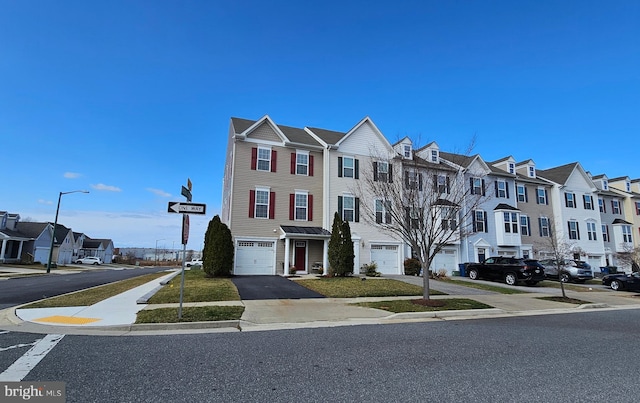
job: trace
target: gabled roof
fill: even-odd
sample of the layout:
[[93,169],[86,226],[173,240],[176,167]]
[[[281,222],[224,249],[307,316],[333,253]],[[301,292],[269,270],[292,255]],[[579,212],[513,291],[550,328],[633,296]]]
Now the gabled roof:
[[622,219],[614,219],[613,223],[611,224],[615,224],[632,225],[632,223],[630,223]]
[[26,237],[35,239],[39,237],[48,227],[51,223],[31,222],[18,222],[17,224],[16,231]]
[[231,122],[234,132],[239,135],[247,135],[254,129],[266,122],[275,129],[277,135],[281,138],[284,143],[292,143],[286,145],[293,145],[297,144],[313,146],[317,147],[321,145],[308,133],[304,129],[288,126],[276,124],[268,115],[266,115],[258,120],[251,120],[233,117],[231,118]]
[[336,144],[338,146],[354,133],[361,127],[368,123],[372,128],[374,133],[384,144],[386,146],[390,149],[394,148],[393,147],[371,119],[370,117],[366,116],[344,135]]
[[[56,227],[54,234],[55,244],[59,244],[64,240],[68,233],[69,233],[70,229],[60,224],[57,224]],[[51,224],[53,227],[53,223],[48,223]]]
[[96,240],[88,238],[83,241],[82,249],[98,249],[101,245],[102,247],[102,241],[100,240]]
[[309,127],[305,130],[310,131],[318,137],[322,141],[328,145],[334,145],[338,143],[345,135],[345,133],[317,128],[311,128]]
[[470,156],[459,154],[451,153],[440,151],[439,154],[441,159],[443,159],[449,162],[459,166],[463,168],[468,168],[474,161],[479,160],[488,170],[490,169],[487,165],[478,154],[475,154]]
[[579,166],[579,162],[573,162],[568,164],[545,170],[537,169],[537,175],[549,180],[558,184],[564,184],[568,179],[575,169]]

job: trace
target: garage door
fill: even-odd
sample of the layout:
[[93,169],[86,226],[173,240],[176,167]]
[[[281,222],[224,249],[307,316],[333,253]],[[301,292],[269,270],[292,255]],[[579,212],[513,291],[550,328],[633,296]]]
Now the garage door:
[[236,250],[236,254],[234,274],[239,275],[275,275],[274,245],[274,241],[238,241]]
[[446,249],[440,251],[435,257],[432,263],[431,267],[431,271],[438,274],[438,271],[443,269],[447,271],[447,275],[451,276],[453,271],[457,269],[457,250],[452,250]]
[[36,247],[34,253],[34,262],[39,262],[45,264],[48,262],[48,257],[50,248],[48,247]]
[[371,245],[371,261],[377,263],[377,271],[383,274],[400,274],[401,272],[399,268],[398,257],[398,245]]

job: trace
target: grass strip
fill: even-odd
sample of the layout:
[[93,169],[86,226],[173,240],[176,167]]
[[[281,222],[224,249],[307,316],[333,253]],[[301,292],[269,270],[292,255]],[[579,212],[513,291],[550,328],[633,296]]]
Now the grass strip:
[[[185,270],[185,279],[183,297],[183,302],[201,302],[224,301],[241,300],[236,287],[229,278],[206,278],[204,270],[193,269],[191,270]],[[181,275],[179,274],[149,299],[148,304],[177,303],[180,301],[180,297]]]
[[389,301],[367,302],[355,304],[360,306],[385,310],[396,313],[409,312],[424,312],[433,311],[454,310],[483,309],[494,308],[491,306],[471,299],[459,298],[453,298],[449,299],[440,299],[437,301],[445,303],[443,306],[426,306],[414,303],[410,300],[397,300]]
[[[364,282],[361,278],[347,277],[337,277],[333,278],[325,278],[296,280],[297,283],[307,288],[317,292],[327,297],[338,298],[373,297],[404,296],[422,296],[423,288],[419,286],[392,279],[368,279]],[[430,295],[447,295],[435,290],[430,290]]]
[[178,320],[178,308],[163,308],[144,310],[137,313],[136,324],[147,323],[172,323],[191,322],[212,321],[235,320],[239,320],[243,313],[245,308],[242,306],[205,306],[201,307],[183,307],[182,312],[182,318]]
[[580,305],[583,304],[587,304],[591,303],[590,301],[586,301],[578,299],[568,297],[554,296],[548,296],[544,297],[539,297],[536,299],[544,300],[574,304]]
[[463,280],[448,279],[446,280],[438,280],[440,281],[444,281],[471,288],[478,289],[495,292],[503,294],[516,294],[527,293],[514,287],[505,287],[497,286],[481,283],[467,281]]
[[123,280],[113,283],[76,292],[50,298],[24,306],[24,308],[45,308],[58,307],[81,306],[89,306],[116,295],[147,283],[168,274],[165,272],[159,272],[157,273],[152,273],[129,279]]
[[[594,289],[591,287],[585,287],[577,285],[569,284],[565,283],[564,286],[565,290],[569,290],[579,292],[593,292],[595,291],[600,292],[604,290],[601,288]],[[541,282],[536,285],[542,287],[547,287],[561,289],[560,282],[550,281],[546,280]],[[599,284],[601,287],[602,283],[599,282],[593,285]]]

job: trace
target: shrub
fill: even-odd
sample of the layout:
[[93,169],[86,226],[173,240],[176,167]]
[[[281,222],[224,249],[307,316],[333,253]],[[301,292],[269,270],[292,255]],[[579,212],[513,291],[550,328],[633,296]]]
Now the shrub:
[[409,275],[418,276],[420,273],[421,269],[421,265],[418,259],[413,258],[409,258],[404,261],[404,269],[405,275]]
[[229,229],[225,224],[221,222],[220,218],[217,214],[210,222],[207,230],[205,234],[205,238],[203,254],[203,268],[208,277],[219,277],[230,276],[233,268],[233,263],[234,247],[231,233]]
[[371,277],[377,277],[381,276],[381,273],[377,271],[377,265],[374,261],[369,264],[364,264],[362,267],[363,271],[364,271],[366,276]]

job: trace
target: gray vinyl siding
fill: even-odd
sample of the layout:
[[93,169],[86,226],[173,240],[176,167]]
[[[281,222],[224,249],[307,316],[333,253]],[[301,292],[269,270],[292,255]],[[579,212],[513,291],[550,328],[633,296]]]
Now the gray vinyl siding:
[[254,130],[250,133],[250,138],[256,140],[262,140],[278,142],[282,142],[282,140],[276,133],[270,125],[265,121],[259,126]]

